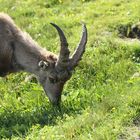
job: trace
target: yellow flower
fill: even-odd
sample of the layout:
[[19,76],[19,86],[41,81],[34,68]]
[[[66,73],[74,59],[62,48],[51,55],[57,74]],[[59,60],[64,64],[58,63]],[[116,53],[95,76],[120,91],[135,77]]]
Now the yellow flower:
[[59,0],[59,3],[62,3],[62,0]]

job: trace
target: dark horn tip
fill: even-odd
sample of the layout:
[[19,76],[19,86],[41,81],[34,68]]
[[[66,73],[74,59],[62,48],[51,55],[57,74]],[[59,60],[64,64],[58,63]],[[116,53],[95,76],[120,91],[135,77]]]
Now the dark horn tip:
[[83,32],[87,32],[87,28],[85,23],[82,23],[83,31]]
[[49,23],[56,28],[56,29],[60,31],[61,30],[59,26],[54,23]]
[[63,31],[59,26],[54,23],[50,23],[51,25],[55,27],[58,32],[58,33],[60,37],[61,42],[64,46],[68,46],[68,44],[65,36]]
[[51,22],[50,24],[55,27],[58,26],[56,24]]
[[51,25],[57,29],[58,33],[62,35],[62,33],[64,37],[64,34],[62,30],[59,26],[54,23],[50,23]]
[[84,23],[82,23],[82,31],[83,37],[85,40],[85,44],[87,41],[87,36],[88,36],[86,24]]

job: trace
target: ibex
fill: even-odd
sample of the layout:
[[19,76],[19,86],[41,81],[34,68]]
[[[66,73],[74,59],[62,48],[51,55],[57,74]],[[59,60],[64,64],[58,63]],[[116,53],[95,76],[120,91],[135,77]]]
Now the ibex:
[[70,58],[70,52],[68,46],[67,40],[64,34],[64,33],[60,27],[53,23],[51,23],[56,29],[59,35],[61,44],[59,56],[42,48],[25,32],[21,31],[21,29],[17,27],[11,17],[6,14],[2,13],[0,13],[0,76],[3,77],[11,73],[22,71],[29,72],[35,74],[38,78],[38,79],[49,99],[51,103],[57,105],[60,103],[61,99],[61,95],[63,88],[63,87],[66,82],[66,81],[70,79],[72,75],[72,71],[76,67],[82,56],[85,50],[85,48],[87,41],[87,29],[85,25],[83,23],[83,28],[81,40],[78,46]]

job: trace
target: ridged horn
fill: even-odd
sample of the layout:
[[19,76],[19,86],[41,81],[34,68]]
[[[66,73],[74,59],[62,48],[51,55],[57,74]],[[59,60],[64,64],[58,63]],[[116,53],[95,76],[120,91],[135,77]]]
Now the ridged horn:
[[61,69],[61,68],[66,67],[67,63],[69,60],[69,56],[70,52],[68,48],[68,43],[63,31],[62,30],[59,26],[53,23],[50,23],[51,25],[55,27],[59,35],[61,44],[60,47],[60,51],[58,59],[56,66],[57,67]]
[[87,29],[85,24],[83,24],[82,36],[80,42],[72,56],[70,62],[70,66],[73,68],[77,66],[79,61],[80,61],[85,50],[86,45],[87,41],[87,35],[88,37],[87,33]]

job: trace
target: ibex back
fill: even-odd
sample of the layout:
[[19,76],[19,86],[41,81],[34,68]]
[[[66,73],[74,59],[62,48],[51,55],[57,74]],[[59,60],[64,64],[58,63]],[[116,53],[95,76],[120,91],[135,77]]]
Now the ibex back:
[[87,30],[85,25],[83,25],[83,30],[81,39],[79,44],[72,56],[70,58],[70,52],[68,48],[68,45],[67,40],[62,30],[56,24],[52,23],[50,24],[55,27],[58,32],[60,39],[61,44],[60,51],[59,55],[58,56],[53,53],[48,51],[41,47],[25,32],[21,31],[21,29],[16,26],[14,22],[7,14],[1,13],[0,14],[0,76],[3,77],[11,73],[22,71],[24,71],[29,72],[34,74],[38,77],[39,81],[43,87],[51,103],[57,105],[60,103],[61,99],[61,95],[63,88],[63,87],[67,80],[69,80],[72,75],[72,70],[76,67],[82,56],[85,50],[85,46],[87,42]]

